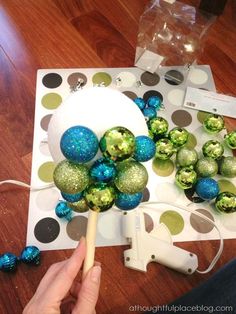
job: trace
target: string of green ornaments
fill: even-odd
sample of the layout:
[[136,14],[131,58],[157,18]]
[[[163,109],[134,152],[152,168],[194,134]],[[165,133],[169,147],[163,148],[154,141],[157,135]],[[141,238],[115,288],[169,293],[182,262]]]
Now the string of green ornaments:
[[[155,144],[152,139],[143,135],[135,137],[133,133],[125,127],[119,126],[111,128],[104,133],[99,141],[93,131],[83,126],[75,126],[65,131],[62,136],[60,146],[63,155],[68,158],[59,163],[55,168],[53,177],[55,185],[61,192],[63,199],[57,205],[55,209],[56,215],[61,218],[66,218],[69,222],[72,218],[71,209],[79,212],[83,212],[89,209],[98,212],[103,212],[109,210],[115,203],[118,208],[125,210],[133,209],[138,206],[142,199],[142,193],[145,188],[148,181],[148,173],[145,167],[141,162],[149,160],[154,157],[156,149]],[[94,160],[94,156],[98,155],[99,147],[103,157]],[[92,162],[91,166],[87,163]]]
[[[147,122],[150,137],[156,142],[156,152],[155,156],[156,160],[169,160],[176,152],[176,163],[177,169],[175,177],[175,182],[177,186],[184,190],[190,189],[194,188],[199,197],[207,201],[215,199],[215,208],[220,211],[226,213],[236,212],[236,197],[233,193],[227,192],[219,193],[219,187],[217,182],[212,178],[218,173],[226,177],[232,178],[236,176],[236,157],[229,156],[224,158],[224,146],[218,140],[208,140],[202,147],[202,151],[203,157],[199,157],[198,152],[194,149],[190,148],[185,145],[190,135],[186,129],[177,127],[168,132],[168,123],[163,117],[155,117]],[[224,120],[222,116],[209,113],[203,122],[203,129],[210,134],[216,134],[224,129]],[[224,140],[227,146],[232,149],[236,148],[236,131],[233,131],[225,136]]]

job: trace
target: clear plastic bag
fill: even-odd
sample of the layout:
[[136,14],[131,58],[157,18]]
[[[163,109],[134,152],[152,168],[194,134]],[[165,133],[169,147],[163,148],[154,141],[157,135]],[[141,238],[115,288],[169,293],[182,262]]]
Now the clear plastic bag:
[[168,0],[154,0],[149,3],[140,19],[135,60],[135,66],[152,73],[156,72],[160,66],[184,66],[187,68],[194,63],[202,52],[204,42],[208,29],[215,20],[215,16],[200,10],[192,6],[180,2]]

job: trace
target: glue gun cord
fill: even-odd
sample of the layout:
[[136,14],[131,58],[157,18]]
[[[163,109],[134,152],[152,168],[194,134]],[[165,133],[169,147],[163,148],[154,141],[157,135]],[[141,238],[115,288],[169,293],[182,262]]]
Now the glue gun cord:
[[4,184],[10,184],[20,186],[31,190],[32,191],[39,191],[44,189],[48,189],[53,187],[55,186],[54,183],[51,183],[43,186],[37,187],[31,187],[30,185],[20,181],[14,180],[6,180],[4,181],[0,181],[0,186]]
[[215,223],[215,222],[210,219],[204,215],[196,211],[192,211],[192,210],[186,207],[181,205],[181,207],[173,203],[167,202],[163,202],[151,201],[149,202],[145,202],[139,205],[139,207],[147,207],[150,205],[165,204],[173,206],[191,213],[200,217],[214,226],[217,230],[219,234],[220,240],[220,245],[217,253],[213,259],[209,266],[206,270],[196,270],[198,273],[205,274],[211,271],[214,266],[219,259],[222,253],[224,244],[223,241],[222,235],[218,227]]

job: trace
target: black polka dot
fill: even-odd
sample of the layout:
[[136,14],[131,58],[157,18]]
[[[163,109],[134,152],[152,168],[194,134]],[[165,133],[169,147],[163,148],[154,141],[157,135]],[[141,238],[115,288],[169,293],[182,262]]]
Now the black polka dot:
[[43,243],[49,243],[53,241],[58,237],[60,230],[60,226],[58,222],[55,219],[48,217],[40,220],[36,225],[34,230],[34,234],[37,240]]
[[55,73],[49,73],[44,76],[42,81],[44,86],[48,88],[56,88],[61,85],[62,81],[62,77],[59,74]]
[[147,101],[150,97],[155,96],[159,97],[161,100],[162,101],[163,101],[163,97],[161,93],[155,90],[150,90],[146,92],[145,92],[143,96],[144,101],[147,102]]
[[167,72],[166,73],[164,77],[167,83],[169,83],[171,85],[179,85],[184,81],[184,77],[182,73],[176,70],[171,70]]
[[196,203],[201,203],[205,201],[199,197],[195,192],[195,187],[192,188],[184,190],[185,195],[191,202]]

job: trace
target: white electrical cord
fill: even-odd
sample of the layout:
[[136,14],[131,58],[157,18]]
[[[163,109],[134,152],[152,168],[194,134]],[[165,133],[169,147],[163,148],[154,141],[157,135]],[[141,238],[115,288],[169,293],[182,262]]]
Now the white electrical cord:
[[[223,239],[220,231],[215,222],[210,219],[204,215],[196,211],[192,211],[192,210],[185,206],[177,206],[176,204],[168,202],[147,201],[149,202],[144,202],[139,205],[139,208],[143,208],[147,207],[151,205],[156,205],[165,203],[165,204],[173,206],[191,213],[200,217],[206,221],[212,224],[217,230],[219,234],[220,240],[220,244],[219,249],[216,255],[215,256],[207,269],[202,271],[200,270],[195,270],[199,273],[204,274],[210,272],[216,263],[219,259],[222,253],[223,249]],[[0,186],[4,184],[11,184],[27,188],[31,190],[32,191],[37,191],[54,187],[55,185],[56,184],[52,183],[39,187],[32,187],[29,185],[23,182],[15,180],[7,180],[3,181],[0,181]]]
[[0,181],[0,186],[4,184],[11,184],[19,186],[24,187],[31,190],[32,191],[37,191],[45,189],[47,189],[51,188],[55,186],[54,183],[51,183],[43,186],[37,187],[31,187],[30,185],[20,181],[14,180],[7,180],[3,181]]
[[224,244],[223,241],[223,239],[220,231],[218,227],[215,223],[215,222],[210,219],[204,215],[196,211],[194,211],[185,206],[180,206],[173,203],[167,202],[148,201],[148,202],[141,203],[139,206],[139,208],[147,207],[151,205],[156,205],[166,203],[164,204],[170,205],[174,207],[178,207],[180,209],[184,210],[200,217],[206,221],[212,224],[217,230],[219,234],[220,240],[220,245],[217,253],[215,256],[207,269],[202,271],[200,270],[196,270],[198,273],[205,274],[211,271],[214,266],[219,259],[222,253]]

